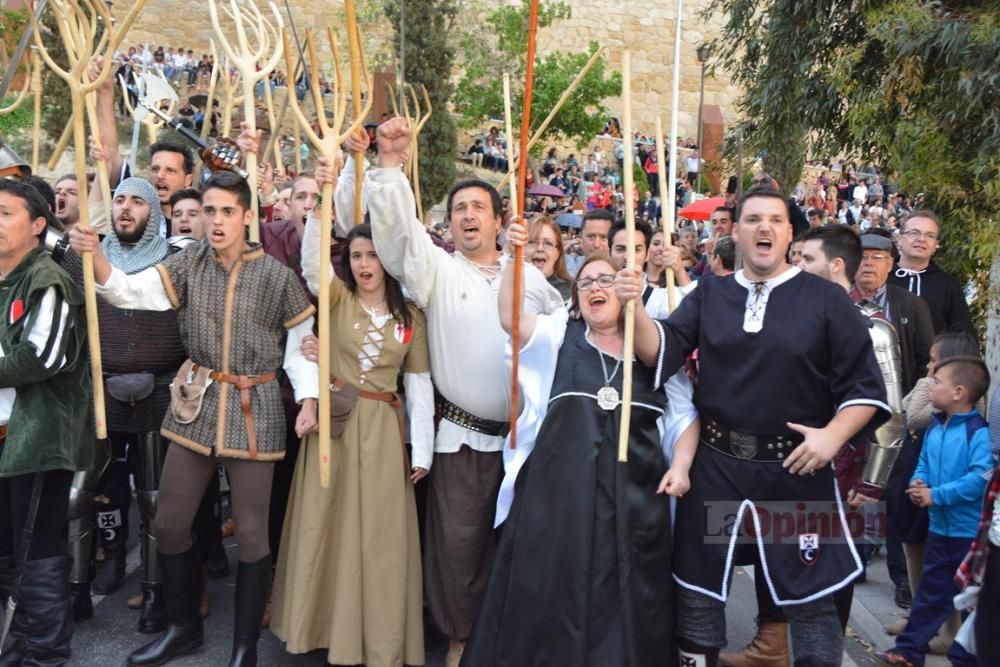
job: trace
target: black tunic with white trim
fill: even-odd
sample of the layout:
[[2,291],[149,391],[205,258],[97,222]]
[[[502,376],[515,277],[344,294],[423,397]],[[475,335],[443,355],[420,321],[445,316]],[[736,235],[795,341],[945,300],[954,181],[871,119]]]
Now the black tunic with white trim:
[[[605,383],[605,373],[613,376],[610,385],[622,394],[622,373],[615,358],[601,353],[585,338],[586,326],[579,320],[565,324],[565,337],[541,315],[535,333],[522,350],[522,370],[528,378],[550,378],[547,409],[528,458],[523,449],[531,447],[531,428],[525,428],[513,453],[526,458],[516,478],[516,489],[476,624],[463,656],[463,666],[516,665],[520,666],[585,665],[644,667],[662,666],[673,651],[673,585],[671,579],[670,504],[668,497],[654,493],[666,469],[657,422],[667,404],[657,370],[636,362],[633,371],[633,402],[627,464],[616,461],[622,405],[609,411],[598,406],[596,394]],[[542,344],[542,326],[548,328],[548,346]],[[550,367],[556,347],[558,362]]]
[[[793,268],[773,279],[756,285],[739,273],[721,279],[703,280],[664,324],[665,346],[664,376],[674,373],[693,349],[698,348],[699,380],[694,399],[703,423],[711,419],[734,431],[749,435],[794,437],[787,422],[823,428],[839,410],[852,405],[871,405],[879,410],[864,430],[872,429],[889,417],[884,386],[864,320],[840,285]],[[850,539],[845,538],[846,523],[830,465],[806,477],[789,474],[777,461],[741,460],[701,444],[691,469],[691,491],[677,503],[674,577],[684,586],[725,601],[735,550],[741,542],[757,542],[771,594],[779,605],[804,602],[837,590],[860,573],[861,563]],[[757,519],[759,539],[746,539],[744,528]],[[819,539],[819,550],[810,549],[814,537]],[[779,529],[777,520],[794,524]]]

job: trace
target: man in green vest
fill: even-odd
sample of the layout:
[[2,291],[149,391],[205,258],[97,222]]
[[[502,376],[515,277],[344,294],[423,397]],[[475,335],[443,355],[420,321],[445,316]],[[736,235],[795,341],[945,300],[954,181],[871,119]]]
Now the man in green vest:
[[[0,658],[0,665],[29,664],[62,665],[69,661],[73,625],[69,581],[70,559],[65,555],[63,543],[70,487],[75,471],[89,468],[94,462],[94,432],[90,407],[91,392],[86,343],[86,326],[82,293],[65,272],[54,263],[39,242],[48,225],[59,226],[43,197],[31,185],[11,180],[0,180],[0,359],[0,602],[11,596],[17,601],[9,639]],[[37,498],[38,506],[29,543],[26,528],[30,507]]]

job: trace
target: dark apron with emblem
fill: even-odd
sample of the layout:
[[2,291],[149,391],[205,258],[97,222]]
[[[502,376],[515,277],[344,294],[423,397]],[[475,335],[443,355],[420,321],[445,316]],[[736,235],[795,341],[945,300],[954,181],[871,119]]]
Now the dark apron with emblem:
[[[731,587],[733,565],[739,562],[751,562],[753,554],[747,549],[763,549],[760,559],[762,570],[755,575],[764,577],[778,606],[816,600],[843,587],[862,572],[862,564],[850,537],[850,531],[863,530],[863,526],[844,525],[847,519],[840,501],[832,465],[805,476],[791,474],[778,462],[743,460],[711,448],[703,442],[699,447],[690,472],[691,489],[676,503],[674,577],[681,585],[725,602]],[[752,458],[752,441],[743,442],[733,441],[733,451]]]

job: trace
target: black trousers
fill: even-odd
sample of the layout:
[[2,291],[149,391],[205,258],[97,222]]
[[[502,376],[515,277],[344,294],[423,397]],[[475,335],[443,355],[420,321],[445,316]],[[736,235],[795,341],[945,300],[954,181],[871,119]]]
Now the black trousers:
[[[69,494],[74,472],[62,470],[45,471],[39,508],[27,560],[36,560],[64,555]],[[35,477],[35,473],[4,478],[0,478],[0,556],[16,555],[24,532]]]

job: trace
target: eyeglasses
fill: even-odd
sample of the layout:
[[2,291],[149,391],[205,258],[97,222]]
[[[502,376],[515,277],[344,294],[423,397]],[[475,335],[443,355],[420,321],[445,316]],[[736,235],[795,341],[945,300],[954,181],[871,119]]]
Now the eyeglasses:
[[938,234],[935,232],[925,232],[915,229],[911,229],[901,233],[904,236],[911,240],[916,240],[922,238],[932,241],[938,240]]
[[530,248],[536,248],[540,245],[544,250],[554,250],[558,247],[554,243],[548,240],[542,240],[540,241],[530,241],[525,245]]
[[615,274],[600,274],[595,277],[591,277],[579,279],[575,282],[579,291],[586,291],[592,289],[593,284],[595,283],[602,288],[612,288],[615,282]]

